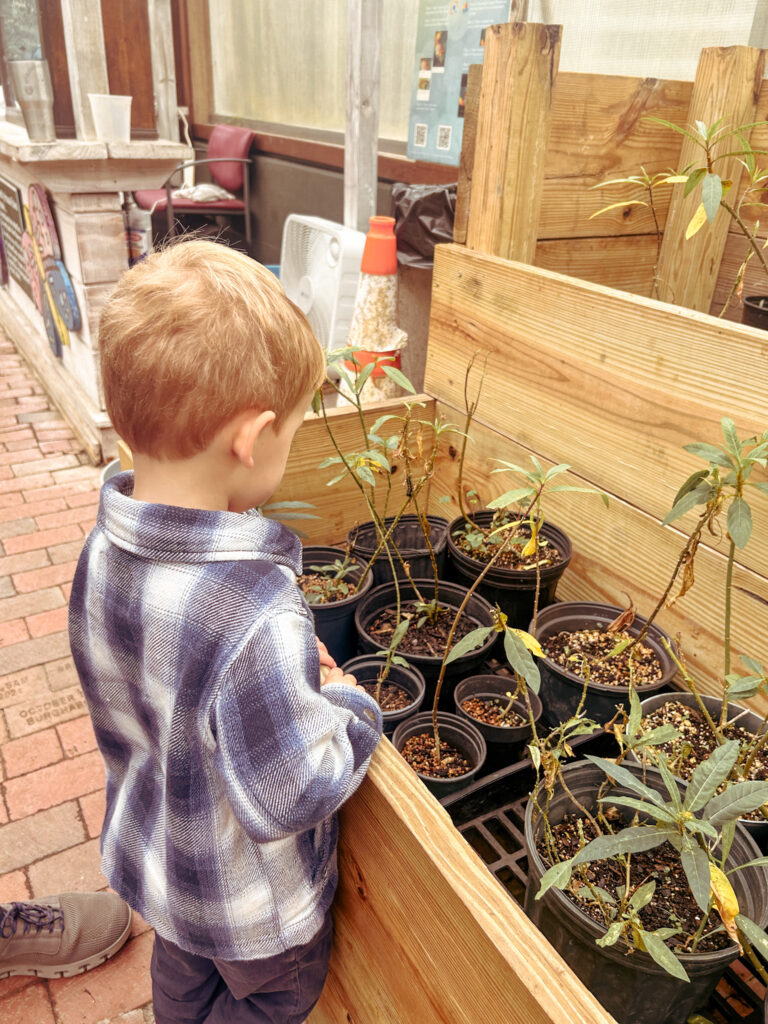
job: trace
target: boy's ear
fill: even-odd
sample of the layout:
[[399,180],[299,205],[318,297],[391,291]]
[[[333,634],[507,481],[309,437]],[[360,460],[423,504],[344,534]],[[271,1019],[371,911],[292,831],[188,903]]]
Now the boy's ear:
[[242,416],[236,427],[232,440],[232,451],[236,458],[248,469],[252,469],[254,465],[253,454],[254,448],[260,436],[265,428],[274,422],[277,414],[271,410],[260,411],[250,410]]

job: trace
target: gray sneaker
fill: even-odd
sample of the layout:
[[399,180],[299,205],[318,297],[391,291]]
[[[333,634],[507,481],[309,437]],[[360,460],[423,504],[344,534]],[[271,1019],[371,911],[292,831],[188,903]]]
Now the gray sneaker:
[[30,975],[45,978],[67,977],[79,974],[98,966],[116,953],[127,942],[131,927],[131,910],[117,894],[71,892],[34,901],[0,904],[0,979],[15,975]]

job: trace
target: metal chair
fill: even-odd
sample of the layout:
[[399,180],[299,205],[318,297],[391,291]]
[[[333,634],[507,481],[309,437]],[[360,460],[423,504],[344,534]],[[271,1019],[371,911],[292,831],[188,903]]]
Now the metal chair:
[[[176,214],[190,214],[240,216],[244,218],[246,243],[250,253],[252,238],[249,198],[249,174],[251,162],[248,155],[255,133],[251,130],[232,125],[215,125],[212,130],[208,144],[206,158],[182,163],[176,167],[161,189],[149,189],[136,191],[133,195],[138,206],[146,210],[166,211],[169,236],[176,235]],[[242,198],[197,202],[181,197],[172,197],[173,190],[179,187],[179,182],[173,183],[175,178],[185,167],[210,165],[210,174],[215,183],[233,193],[242,192]]]

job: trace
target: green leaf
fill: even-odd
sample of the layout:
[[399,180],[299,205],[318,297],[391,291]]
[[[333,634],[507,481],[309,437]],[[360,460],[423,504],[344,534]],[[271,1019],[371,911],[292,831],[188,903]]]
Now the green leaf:
[[547,870],[542,877],[539,890],[534,898],[537,900],[541,899],[548,889],[553,886],[562,890],[567,885],[570,879],[572,871],[572,860],[559,862]]
[[683,966],[674,954],[660,937],[653,933],[642,930],[641,934],[642,940],[646,950],[656,963],[673,976],[684,981],[690,980]]
[[686,480],[677,493],[673,502],[673,507],[678,503],[680,499],[693,490],[709,475],[709,469],[699,469]]
[[667,120],[650,115],[644,115],[642,119],[657,123],[688,138],[701,148],[705,148],[704,144],[699,136]]
[[343,479],[348,475],[350,471],[345,468],[344,470],[335,476],[329,481],[327,482],[326,486],[330,487],[337,483]]
[[709,860],[706,853],[698,843],[685,833],[682,838],[682,847],[680,855],[682,867],[685,872],[694,899],[701,910],[706,913],[709,907],[710,877]]
[[360,394],[375,368],[375,363],[372,362],[365,365],[359,373],[357,374],[355,382],[355,394]]
[[390,643],[390,650],[396,648],[402,640],[408,630],[410,623],[410,619],[402,619],[395,628]]
[[679,786],[675,778],[669,769],[666,758],[661,754],[655,758],[655,763],[661,774],[672,803],[678,812],[682,810],[683,802]]
[[760,662],[750,656],[742,654],[740,657],[742,661],[750,671],[762,677],[763,675],[763,667]]
[[387,364],[381,367],[383,371],[392,381],[405,390],[413,394],[416,394],[415,388],[405,375],[395,367]]
[[605,657],[608,658],[616,657],[629,647],[633,642],[635,638],[630,636],[631,637],[625,637],[618,641]]
[[695,834],[700,834],[715,840],[719,839],[718,831],[706,820],[700,819],[694,817],[685,821],[685,829]]
[[682,447],[688,452],[702,458],[711,463],[731,469],[735,468],[733,461],[728,455],[719,448],[713,445],[699,442],[695,442]]
[[730,875],[746,868],[757,866],[768,866],[768,856],[763,856],[742,864],[740,864],[728,870],[726,874]]
[[376,480],[373,473],[369,467],[363,465],[359,465],[354,468],[355,475],[364,482],[375,487],[376,483]]
[[763,929],[762,929],[754,922],[743,914],[738,914],[735,919],[738,928],[747,939],[750,944],[757,950],[764,959],[768,959],[768,937]]
[[734,821],[768,803],[768,781],[746,781],[732,784],[723,792],[713,797],[704,809],[704,816],[714,827],[719,828],[727,822]]
[[544,477],[544,481],[548,481],[557,475],[570,470],[571,466],[568,464],[557,464],[547,471]]
[[612,203],[602,208],[591,215],[590,215],[589,219],[593,219],[593,218],[617,208],[622,208],[635,205],[648,207],[648,203],[635,199],[628,199],[621,202]]
[[688,175],[686,184],[684,188],[684,196],[688,196],[699,183],[707,172],[706,167],[699,167]]
[[533,488],[527,487],[508,491],[496,498],[488,502],[488,507],[494,509],[501,509],[518,502],[523,498],[532,496],[535,493]]
[[592,755],[586,755],[586,759],[592,762],[602,769],[607,775],[614,779],[616,783],[629,789],[644,799],[649,801],[659,807],[664,807],[664,802],[659,794],[645,785],[629,770],[606,759]]
[[339,456],[330,456],[323,460],[317,467],[319,469],[323,469],[336,464],[341,464],[344,460]]
[[737,677],[733,683],[727,687],[727,692],[729,699],[733,698],[748,699],[755,696],[760,689],[762,682],[762,677],[748,676],[746,677]]
[[387,422],[393,419],[399,418],[394,414],[389,414],[378,417],[370,429],[369,436],[372,434],[378,434],[382,426]]
[[290,509],[315,509],[316,505],[312,503],[301,501],[280,501],[278,502],[272,502],[263,506],[264,510],[274,511],[278,511]]
[[678,501],[674,505],[663,521],[663,525],[668,525],[683,515],[698,504],[706,504],[711,498],[713,491],[712,485],[708,482],[703,482],[692,490],[688,492]]
[[601,802],[608,803],[619,806],[624,806],[649,815],[656,819],[664,822],[668,824],[672,824],[676,822],[676,818],[675,814],[663,807],[640,800],[636,798],[625,796],[614,796],[609,795],[600,798]]
[[600,938],[596,940],[596,945],[603,947],[614,945],[616,941],[620,938],[623,932],[625,925],[625,921],[616,921],[610,925],[605,934]]
[[641,703],[634,687],[631,687],[629,696],[630,708],[630,713],[627,726],[627,735],[634,738],[638,733],[642,718],[642,712]]
[[644,851],[657,847],[667,840],[671,834],[677,834],[675,829],[658,828],[654,826],[635,826],[624,829],[620,833],[598,836],[589,843],[572,858],[572,865],[613,857],[619,854]]
[[763,493],[768,494],[768,483],[764,482],[751,482],[750,485],[758,489]]
[[685,809],[694,812],[702,808],[707,802],[714,795],[730,773],[738,756],[740,745],[738,740],[729,740],[714,750],[710,756],[698,764],[686,789],[684,804]]
[[526,683],[535,694],[539,694],[540,684],[540,672],[530,652],[520,638],[511,630],[507,628],[504,634],[504,647],[505,653],[511,667],[524,679]]
[[541,764],[541,756],[539,747],[535,744],[529,744],[528,749],[530,757],[535,769],[538,770]]
[[642,885],[634,892],[629,901],[634,910],[638,912],[651,901],[655,892],[656,882],[652,880]]
[[670,722],[640,735],[637,742],[634,746],[639,747],[651,747],[673,742],[680,738],[680,734]]
[[741,454],[742,448],[735,425],[733,420],[728,417],[721,418],[721,428],[726,445],[729,451],[735,458],[738,462],[741,458]]
[[445,660],[446,665],[460,657],[481,646],[486,640],[492,631],[492,627],[483,627],[471,631],[456,643],[452,648]]
[[743,549],[749,541],[752,530],[752,516],[750,507],[742,497],[736,497],[729,507],[727,517],[727,531],[737,548]]
[[713,173],[707,173],[702,180],[702,203],[706,212],[708,221],[712,224],[718,211],[723,192],[723,184],[720,176]]
[[720,852],[723,866],[727,862],[735,836],[736,822],[731,821],[722,826],[721,833],[721,841]]

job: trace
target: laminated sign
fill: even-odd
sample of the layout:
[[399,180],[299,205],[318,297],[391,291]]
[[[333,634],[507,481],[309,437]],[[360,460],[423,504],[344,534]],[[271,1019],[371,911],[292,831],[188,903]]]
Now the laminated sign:
[[461,151],[465,99],[469,65],[483,62],[486,26],[507,22],[512,0],[420,0],[407,154],[412,159],[458,165]]

